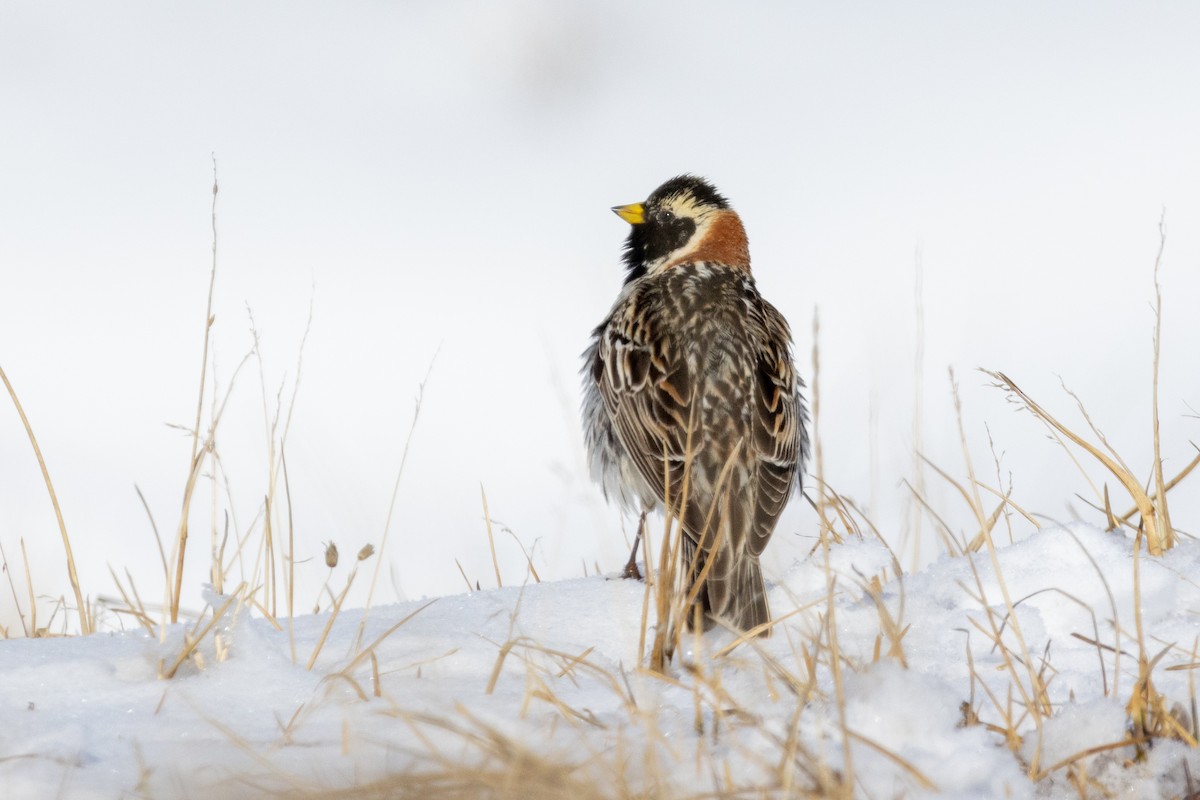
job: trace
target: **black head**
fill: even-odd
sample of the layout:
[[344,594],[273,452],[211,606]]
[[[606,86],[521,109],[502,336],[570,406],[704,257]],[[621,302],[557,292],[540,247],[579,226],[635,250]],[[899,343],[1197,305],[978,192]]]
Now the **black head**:
[[624,258],[627,270],[626,284],[646,274],[648,265],[685,246],[696,232],[698,217],[715,210],[729,208],[728,201],[710,184],[703,179],[692,175],[682,175],[669,180],[656,189],[644,202],[613,208],[615,212],[632,225],[625,247]]

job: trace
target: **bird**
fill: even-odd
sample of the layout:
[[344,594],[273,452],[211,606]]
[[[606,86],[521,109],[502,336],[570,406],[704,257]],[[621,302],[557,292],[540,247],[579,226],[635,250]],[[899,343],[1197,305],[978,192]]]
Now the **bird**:
[[808,414],[793,356],[790,328],[784,316],[761,296],[751,271],[748,241],[742,220],[711,182],[686,173],[662,183],[645,201],[612,208],[631,227],[624,249],[625,281],[611,310],[593,332],[583,356],[583,425],[590,472],[608,499],[639,515],[639,533],[624,574],[637,577],[636,553],[648,513],[658,509],[681,522],[681,562],[687,595],[695,598],[686,615],[688,629],[722,627],[768,636],[770,613],[759,560],[791,495],[800,490],[809,450]]

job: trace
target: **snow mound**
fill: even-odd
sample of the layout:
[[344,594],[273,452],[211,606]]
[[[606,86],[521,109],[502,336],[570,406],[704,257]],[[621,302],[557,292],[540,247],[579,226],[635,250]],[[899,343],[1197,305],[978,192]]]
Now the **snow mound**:
[[1152,683],[1187,731],[1198,636],[1200,545],[1186,542],[1161,559],[1139,557],[1136,589],[1132,541],[1078,524],[1046,530],[995,552],[939,560],[921,572],[897,577],[887,549],[873,542],[849,542],[794,566],[769,592],[773,612],[783,619],[772,636],[711,657],[729,634],[708,634],[662,676],[644,669],[640,651],[645,583],[599,577],[529,585],[340,613],[310,670],[306,668],[329,616],[299,617],[281,629],[245,613],[229,614],[200,646],[170,681],[157,677],[181,652],[185,630],[172,627],[164,642],[139,631],[0,643],[0,781],[9,797],[299,796],[352,788],[362,796],[685,796],[803,790],[828,793],[849,780],[862,797],[1078,797],[1080,783],[1125,797],[1178,797],[1187,791],[1184,763],[1200,777],[1200,758],[1182,742],[1164,739],[1135,748],[1126,707],[1139,675],[1134,598],[1139,598],[1147,657],[1161,656]]

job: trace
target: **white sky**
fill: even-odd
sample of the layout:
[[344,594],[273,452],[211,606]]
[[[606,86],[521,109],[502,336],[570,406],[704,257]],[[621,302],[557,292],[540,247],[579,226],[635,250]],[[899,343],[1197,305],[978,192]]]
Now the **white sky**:
[[[759,287],[792,320],[803,374],[811,375],[812,309],[820,306],[824,451],[829,481],[874,510],[876,522],[897,543],[905,530],[903,478],[912,477],[916,252],[923,262],[925,315],[924,450],[956,474],[963,472],[945,367],[957,369],[978,469],[990,477],[985,421],[1023,505],[1063,519],[1085,483],[1029,416],[1016,414],[973,368],[1002,369],[1064,418],[1077,422],[1060,374],[1138,473],[1148,476],[1152,275],[1159,217],[1166,210],[1163,433],[1169,471],[1185,464],[1199,438],[1200,372],[1195,369],[1200,288],[1200,8],[1190,4],[1053,3],[643,4],[613,0],[588,6],[553,2],[112,4],[5,2],[0,12],[0,357],[42,442],[89,591],[112,592],[106,565],[125,566],[156,587],[157,552],[133,484],[141,486],[164,534],[176,526],[191,441],[163,423],[189,423],[194,413],[210,256],[211,153],[221,173],[215,355],[221,385],[251,344],[247,305],[261,335],[269,395],[292,378],[311,299],[314,311],[287,455],[300,557],[335,539],[345,554],[379,538],[419,383],[437,352],[400,494],[389,553],[394,580],[405,597],[460,590],[456,557],[474,580],[492,575],[478,490],[486,488],[492,516],[537,550],[543,578],[579,575],[582,561],[613,571],[625,556],[619,520],[585,479],[578,425],[578,352],[617,294],[623,225],[607,208],[642,198],[663,180],[685,170],[709,176],[745,217]],[[24,536],[40,593],[65,592],[56,524],[25,434],[7,398],[0,398],[0,540],[12,562]],[[257,371],[240,376],[219,443],[231,475],[239,525],[247,527],[265,490],[263,411]],[[814,514],[794,502],[769,552],[780,566],[806,549]],[[929,477],[947,518],[966,526],[965,509]],[[520,575],[521,552],[503,535],[498,545],[507,576]],[[879,464],[870,465],[870,397],[877,399]],[[1184,484],[1179,507],[1197,510],[1197,488]],[[202,581],[203,537],[189,557]]]

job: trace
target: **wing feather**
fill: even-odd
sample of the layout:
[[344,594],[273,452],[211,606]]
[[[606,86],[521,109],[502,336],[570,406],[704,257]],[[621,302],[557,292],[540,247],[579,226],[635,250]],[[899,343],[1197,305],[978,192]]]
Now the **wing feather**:
[[691,379],[686,362],[659,318],[659,304],[652,298],[654,286],[642,284],[641,289],[616,308],[600,335],[599,355],[604,367],[598,378],[600,393],[617,434],[642,477],[661,500],[665,497],[668,479],[674,496],[680,489],[683,461],[686,453],[689,398],[692,392]]
[[806,426],[807,414],[800,392],[803,385],[796,373],[791,356],[791,336],[786,320],[772,305],[759,297],[749,316],[756,348],[757,401],[754,405],[752,440],[757,465],[754,483],[755,506],[748,546],[751,553],[758,555],[763,551],[793,490],[800,487],[808,449]]

